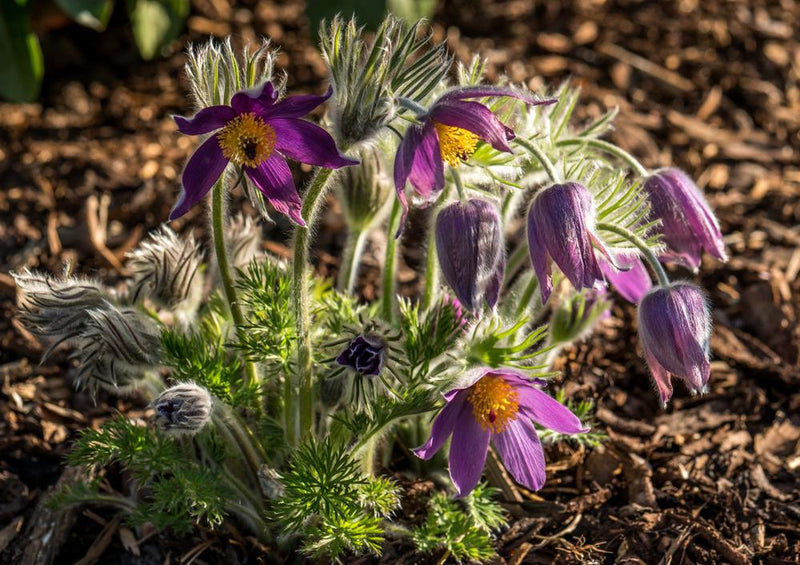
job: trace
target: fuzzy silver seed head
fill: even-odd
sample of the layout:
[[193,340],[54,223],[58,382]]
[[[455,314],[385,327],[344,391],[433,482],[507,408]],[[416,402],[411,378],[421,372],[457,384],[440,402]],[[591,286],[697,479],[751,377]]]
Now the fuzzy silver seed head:
[[250,88],[271,80],[278,91],[283,91],[286,76],[273,77],[277,51],[271,48],[269,40],[263,40],[261,45],[254,49],[248,46],[239,51],[234,49],[229,38],[222,42],[212,39],[199,45],[189,45],[185,70],[190,82],[192,92],[197,110],[220,104],[228,105],[233,94],[243,89]]
[[390,177],[383,155],[394,153],[389,149],[383,150],[386,143],[378,147],[365,147],[359,151],[360,165],[345,168],[339,178],[339,196],[348,225],[351,230],[360,232],[368,229],[373,225],[382,220],[387,210],[387,203],[391,202],[394,189],[393,181]]
[[153,403],[156,414],[155,419],[157,427],[170,434],[179,435],[197,433],[210,421],[213,405],[212,398],[208,390],[191,382],[176,385],[164,391]]
[[134,303],[144,297],[149,297],[156,306],[172,310],[194,312],[202,299],[203,279],[199,271],[203,257],[200,247],[192,235],[180,237],[165,224],[141,244],[139,248],[128,254],[128,267],[133,275],[131,286],[131,296]]
[[231,219],[226,228],[226,236],[231,264],[236,268],[241,269],[245,268],[257,255],[261,248],[262,235],[260,226],[252,218],[241,213],[239,213]]
[[121,308],[106,302],[103,308],[90,309],[87,313],[89,318],[83,331],[73,341],[76,349],[71,357],[79,361],[79,384],[84,384],[93,390],[103,388],[119,393],[135,389],[148,371],[152,371],[158,367],[160,359],[160,334],[158,326],[147,316],[134,308]]
[[114,297],[96,280],[72,276],[54,277],[25,269],[19,273],[12,273],[18,288],[18,303],[21,310],[21,318],[25,327],[49,346],[41,358],[45,360],[59,344],[73,342],[86,328],[91,319],[89,313],[92,309],[105,307]]
[[400,18],[391,15],[386,17],[372,39],[366,40],[363,28],[358,27],[354,18],[347,21],[338,16],[329,23],[324,22],[320,27],[320,47],[327,64],[334,93],[330,114],[333,121],[335,135],[340,146],[349,147],[369,141],[395,118],[397,109],[395,98],[402,97],[421,102],[444,79],[452,63],[442,44],[431,46],[430,35],[420,34],[420,22],[409,28]]
[[258,473],[258,478],[262,491],[266,497],[273,500],[282,497],[285,491],[285,486],[282,481],[282,477],[277,471],[265,464],[260,467]]

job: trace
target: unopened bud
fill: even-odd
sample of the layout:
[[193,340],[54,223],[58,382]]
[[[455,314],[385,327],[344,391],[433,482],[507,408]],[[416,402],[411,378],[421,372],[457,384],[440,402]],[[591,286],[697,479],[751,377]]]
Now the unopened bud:
[[276,499],[282,497],[285,491],[285,486],[282,481],[279,473],[272,468],[265,464],[260,467],[258,473],[258,477],[262,492],[268,499]]
[[255,258],[261,248],[261,240],[262,236],[260,227],[252,218],[239,212],[228,224],[226,230],[226,238],[230,256],[230,262],[234,268],[243,269]]
[[382,219],[393,194],[393,185],[382,159],[383,151],[373,147],[366,147],[359,152],[360,165],[345,168],[339,178],[340,184],[339,196],[348,225],[351,230],[359,232],[363,231]]
[[611,304],[607,298],[605,290],[591,289],[586,289],[580,292],[574,292],[560,301],[552,316],[550,323],[550,340],[552,344],[559,344],[568,343],[578,339],[589,333],[597,322],[608,317]]
[[212,405],[212,398],[208,390],[193,383],[188,382],[176,385],[164,391],[153,403],[156,414],[156,423],[158,427],[168,433],[177,435],[186,434],[194,434],[200,431],[211,419]]
[[349,342],[347,346],[335,360],[340,365],[349,368],[363,376],[372,377],[380,375],[383,370],[387,352],[386,353],[387,345],[383,339],[374,335],[359,335]]

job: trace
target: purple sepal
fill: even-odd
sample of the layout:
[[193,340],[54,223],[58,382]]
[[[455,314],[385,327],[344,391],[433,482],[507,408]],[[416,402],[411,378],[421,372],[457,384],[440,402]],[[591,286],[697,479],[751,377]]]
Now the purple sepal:
[[683,380],[692,393],[704,392],[710,376],[709,344],[711,324],[708,306],[704,295],[699,288],[689,283],[680,282],[664,287],[655,287],[642,298],[638,309],[639,337],[664,406],[670,400],[672,393],[671,377],[675,377]]
[[621,296],[631,303],[636,304],[640,301],[644,294],[652,288],[652,281],[640,257],[636,256],[616,256],[617,268],[603,256],[597,257],[602,272],[609,283],[618,291]]

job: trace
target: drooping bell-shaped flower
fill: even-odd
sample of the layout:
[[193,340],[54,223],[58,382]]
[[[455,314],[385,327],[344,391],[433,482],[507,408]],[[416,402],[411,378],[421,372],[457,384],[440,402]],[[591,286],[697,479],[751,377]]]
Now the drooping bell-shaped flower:
[[282,100],[270,81],[257,88],[238,92],[231,99],[231,105],[218,105],[205,108],[190,118],[174,116],[180,132],[189,135],[211,134],[196,150],[187,164],[182,175],[182,193],[169,218],[173,220],[183,215],[205,196],[231,162],[241,167],[245,174],[279,213],[285,214],[300,225],[305,225],[301,215],[301,203],[286,158],[317,166],[334,169],[359,163],[340,154],[332,137],[323,128],[301,118],[328,99],[332,93],[331,88],[324,96],[306,95],[288,97]]
[[598,260],[600,268],[606,279],[619,293],[625,299],[634,304],[638,304],[644,294],[652,288],[652,281],[639,255],[616,255],[614,264],[601,254]]
[[709,344],[711,325],[708,306],[704,295],[698,287],[683,281],[665,286],[656,287],[643,297],[638,307],[639,335],[644,352],[663,404],[667,403],[672,395],[672,377],[680,378],[693,393],[703,392],[710,377]]
[[532,264],[538,278],[543,302],[547,301],[552,291],[553,283],[551,268],[551,260],[556,264],[576,289],[591,288],[604,279],[596,256],[595,245],[602,245],[593,233],[594,223],[594,208],[592,196],[586,187],[576,182],[567,182],[562,184],[555,184],[539,192],[530,205],[527,221],[527,234]]
[[676,168],[664,168],[654,172],[644,180],[644,189],[648,195],[651,205],[651,219],[662,221],[659,230],[667,249],[661,254],[664,260],[678,263],[694,269],[699,267],[703,250],[722,261],[728,260],[725,246],[717,219],[696,184],[682,171]]
[[508,470],[517,482],[532,490],[539,490],[546,480],[544,453],[533,422],[562,434],[574,434],[588,431],[570,410],[540,389],[544,381],[530,382],[523,373],[512,370],[483,368],[467,373],[458,385],[444,395],[446,404],[434,421],[430,436],[424,445],[414,450],[415,455],[426,460],[431,459],[452,434],[449,457],[451,478],[460,496],[466,496],[477,484],[482,474],[490,440]]
[[497,208],[489,202],[477,198],[466,201],[453,203],[443,208],[439,213],[435,222],[435,234],[437,254],[443,276],[462,305],[470,311],[480,310],[484,301],[492,309],[497,301],[505,268],[505,256],[501,220]]
[[427,200],[435,198],[445,185],[444,170],[445,162],[454,167],[471,158],[481,140],[499,151],[512,152],[508,142],[515,138],[514,131],[499,120],[491,110],[481,103],[469,100],[490,97],[509,97],[518,99],[527,104],[552,104],[556,99],[538,99],[530,94],[508,88],[487,86],[465,86],[450,89],[439,97],[423,115],[417,116],[419,123],[409,126],[397,151],[394,167],[394,179],[398,198],[404,209],[403,220],[408,209],[405,187],[408,181],[420,197]]

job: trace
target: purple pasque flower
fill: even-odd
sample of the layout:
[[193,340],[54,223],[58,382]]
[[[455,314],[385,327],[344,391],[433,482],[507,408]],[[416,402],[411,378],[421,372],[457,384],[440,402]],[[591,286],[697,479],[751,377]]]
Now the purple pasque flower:
[[456,387],[444,395],[446,404],[434,420],[430,436],[425,444],[413,451],[420,458],[428,460],[443,446],[448,437],[452,435],[449,457],[451,478],[460,496],[465,496],[475,487],[482,475],[490,440],[509,472],[518,483],[532,490],[539,490],[546,480],[544,453],[532,420],[542,426],[564,434],[574,434],[588,431],[571,411],[540,389],[545,381],[537,380],[533,383],[522,373],[513,370],[483,368],[468,373]]
[[711,325],[708,304],[702,291],[694,285],[686,282],[679,282],[664,286],[655,287],[642,298],[638,308],[639,336],[662,402],[666,406],[672,395],[671,377],[681,378],[693,393],[703,392],[710,378],[709,344]]
[[180,217],[201,200],[219,178],[229,162],[239,166],[277,211],[287,215],[299,225],[305,225],[301,215],[302,203],[295,186],[286,158],[321,167],[338,168],[359,163],[340,154],[332,137],[320,126],[301,119],[331,96],[331,89],[323,96],[310,95],[292,96],[278,101],[278,93],[270,81],[255,89],[240,91],[232,97],[230,105],[218,105],[205,108],[190,118],[174,116],[180,132],[190,135],[202,135],[214,132],[196,150],[185,167],[182,177],[182,194],[170,215],[170,221]]
[[607,282],[615,288],[623,298],[636,305],[641,299],[652,287],[652,281],[639,255],[616,255],[614,264],[604,256],[600,255],[598,261],[601,270]]
[[661,226],[656,229],[661,232],[666,249],[661,256],[663,260],[675,262],[693,269],[699,268],[703,249],[721,262],[728,259],[718,222],[700,190],[692,180],[682,171],[676,168],[663,168],[654,172],[644,180],[644,188],[648,195],[651,205],[651,219],[661,220]]
[[453,203],[443,208],[439,213],[435,222],[436,249],[442,274],[462,305],[470,311],[480,310],[484,301],[492,309],[498,298],[505,269],[505,253],[500,215],[496,207],[490,203],[477,198]]
[[437,99],[425,114],[417,117],[420,123],[409,126],[397,150],[394,167],[394,180],[398,198],[403,207],[402,230],[408,205],[404,190],[408,181],[423,199],[429,200],[438,194],[444,186],[444,162],[456,168],[462,161],[467,161],[475,151],[479,141],[484,141],[499,151],[512,152],[508,142],[515,137],[513,130],[501,122],[488,107],[482,104],[468,99],[492,97],[512,97],[529,104],[552,104],[556,99],[538,99],[531,95],[508,88],[485,86],[464,86],[450,89]]
[[383,339],[377,336],[369,335],[359,335],[350,341],[347,346],[335,360],[341,366],[347,367],[364,376],[371,377],[379,376],[383,369],[385,361],[387,345]]
[[552,291],[553,283],[551,268],[552,259],[576,289],[591,288],[604,280],[595,252],[595,245],[605,254],[609,254],[594,233],[594,206],[592,196],[586,187],[576,182],[567,182],[562,184],[555,184],[539,192],[531,202],[527,219],[527,234],[531,261],[539,281],[543,303],[547,301]]

